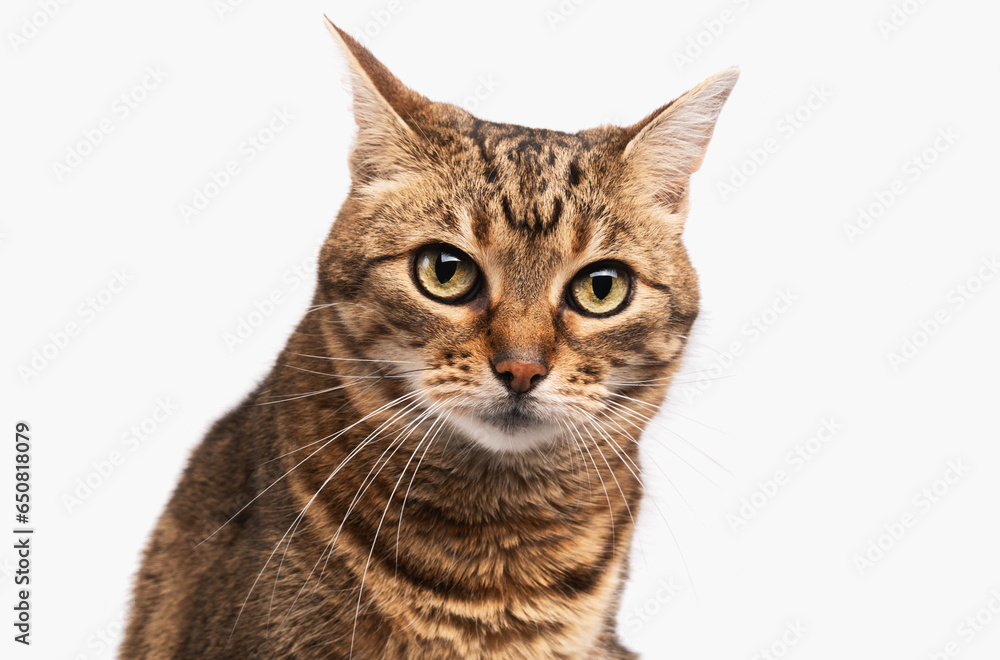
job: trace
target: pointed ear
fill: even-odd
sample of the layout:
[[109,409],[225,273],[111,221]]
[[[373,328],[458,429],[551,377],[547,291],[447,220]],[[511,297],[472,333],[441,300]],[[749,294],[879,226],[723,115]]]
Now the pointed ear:
[[719,115],[739,76],[739,68],[733,67],[720,72],[625,131],[629,141],[623,152],[628,175],[637,196],[652,205],[669,210],[687,191],[690,176],[699,169]]
[[376,179],[389,179],[406,171],[417,171],[421,165],[414,160],[420,150],[412,148],[422,140],[414,129],[413,116],[431,102],[408,88],[400,81],[362,45],[324,16],[327,27],[341,47],[348,64],[355,120],[358,126],[358,136],[350,159],[352,174],[357,183],[368,183]]

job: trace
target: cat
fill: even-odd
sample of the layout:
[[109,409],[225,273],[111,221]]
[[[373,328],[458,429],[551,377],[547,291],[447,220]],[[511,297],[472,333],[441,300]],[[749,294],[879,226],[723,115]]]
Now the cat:
[[723,71],[628,128],[605,126],[572,134],[482,121],[454,105],[432,102],[406,87],[352,37],[326,21],[348,62],[358,134],[350,157],[351,189],[320,252],[315,299],[265,380],[237,407],[215,423],[193,454],[143,556],[120,657],[131,659],[270,658],[592,659],[637,657],[618,643],[615,623],[641,491],[637,438],[664,398],[699,310],[698,282],[681,241],[692,174],[699,169],[720,112],[739,75],[736,67]]

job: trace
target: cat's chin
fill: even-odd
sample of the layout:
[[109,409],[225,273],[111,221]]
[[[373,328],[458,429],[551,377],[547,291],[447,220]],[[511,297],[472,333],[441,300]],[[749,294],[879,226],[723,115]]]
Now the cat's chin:
[[554,443],[560,435],[561,428],[541,418],[522,413],[510,413],[476,417],[461,415],[452,415],[452,421],[467,437],[478,445],[492,452],[508,454],[523,454]]

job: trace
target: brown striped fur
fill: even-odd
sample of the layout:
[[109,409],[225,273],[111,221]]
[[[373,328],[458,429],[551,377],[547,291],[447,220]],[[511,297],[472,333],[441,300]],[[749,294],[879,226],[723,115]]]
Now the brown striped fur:
[[[615,641],[615,614],[626,573],[632,527],[641,496],[636,438],[664,397],[699,309],[697,282],[681,241],[689,177],[699,166],[718,114],[738,75],[725,71],[628,129],[608,126],[572,134],[480,121],[457,107],[431,102],[402,85],[363,47],[331,25],[351,69],[359,139],[351,156],[353,187],[323,247],[315,300],[265,381],[239,406],[215,424],[194,454],[145,552],[121,657],[129,659],[288,658],[596,659],[634,657]],[[466,304],[445,305],[420,294],[411,275],[414,251],[432,242],[455,245],[476,261],[484,279],[484,291]],[[634,288],[625,310],[606,318],[585,317],[566,306],[566,284],[582,267],[605,258],[621,261],[633,272]],[[549,372],[535,389],[513,402],[490,365],[498,354],[536,356]],[[514,408],[530,421],[503,426]]]

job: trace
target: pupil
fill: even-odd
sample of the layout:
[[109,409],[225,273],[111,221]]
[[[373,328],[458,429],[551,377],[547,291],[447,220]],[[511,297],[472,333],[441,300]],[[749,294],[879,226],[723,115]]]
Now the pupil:
[[444,284],[451,280],[457,270],[459,263],[459,259],[447,253],[441,253],[435,265],[435,273],[437,278],[440,283]]
[[595,296],[599,299],[603,300],[611,291],[613,284],[613,278],[610,276],[596,276],[592,278],[592,286]]

